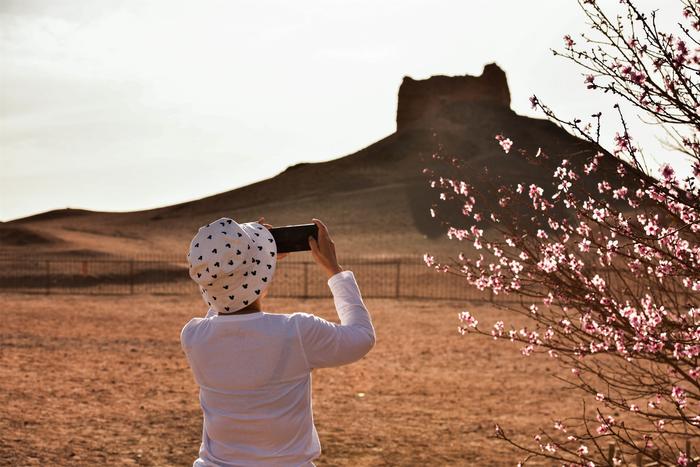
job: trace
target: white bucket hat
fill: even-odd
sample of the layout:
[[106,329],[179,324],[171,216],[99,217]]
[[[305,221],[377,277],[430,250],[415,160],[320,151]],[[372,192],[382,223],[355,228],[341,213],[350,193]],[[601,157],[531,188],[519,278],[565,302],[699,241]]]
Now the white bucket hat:
[[240,310],[256,300],[270,284],[276,268],[276,243],[269,230],[257,222],[239,224],[229,218],[223,217],[200,228],[191,242],[187,257],[189,265],[189,275],[198,285],[205,302],[217,312],[228,313]]

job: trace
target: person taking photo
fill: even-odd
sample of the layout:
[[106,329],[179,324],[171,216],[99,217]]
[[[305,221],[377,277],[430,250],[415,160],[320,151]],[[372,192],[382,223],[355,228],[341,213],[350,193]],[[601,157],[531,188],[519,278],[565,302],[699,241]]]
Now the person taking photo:
[[193,467],[272,466],[313,466],[313,460],[321,454],[321,448],[312,413],[311,373],[313,369],[351,364],[365,356],[375,344],[375,330],[352,271],[345,270],[338,264],[334,243],[324,223],[313,218],[318,230],[318,240],[309,236],[309,244],[314,261],[327,276],[340,324],[333,323],[309,313],[277,314],[268,312],[262,301],[273,280],[277,262],[284,254],[277,254],[275,241],[263,217],[256,222],[238,224],[232,219],[223,217],[200,228],[192,240],[187,256],[190,276],[197,284],[208,309],[206,316],[191,319],[181,331],[181,344],[199,389],[199,398],[203,416],[202,442]]

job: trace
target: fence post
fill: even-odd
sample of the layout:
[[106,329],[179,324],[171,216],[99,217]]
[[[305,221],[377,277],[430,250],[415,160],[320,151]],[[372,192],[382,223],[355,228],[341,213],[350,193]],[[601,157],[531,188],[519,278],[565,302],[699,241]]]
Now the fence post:
[[400,270],[401,262],[399,258],[396,263],[396,268],[395,289],[395,297],[398,298],[400,297]]
[[132,258],[129,263],[129,286],[130,294],[133,295],[134,293],[134,262]]
[[45,266],[45,271],[46,291],[46,295],[50,295],[51,290],[50,289],[51,286],[50,281],[50,261],[46,259]]
[[303,271],[304,281],[303,298],[308,298],[308,263],[304,261],[303,266],[304,266]]
[[614,443],[610,442],[609,444],[608,442],[608,449],[607,458],[609,465],[614,465],[614,462],[616,450],[616,446]]
[[660,455],[660,450],[658,447],[654,447],[652,450],[652,458],[653,460],[658,462],[660,459],[661,453]]

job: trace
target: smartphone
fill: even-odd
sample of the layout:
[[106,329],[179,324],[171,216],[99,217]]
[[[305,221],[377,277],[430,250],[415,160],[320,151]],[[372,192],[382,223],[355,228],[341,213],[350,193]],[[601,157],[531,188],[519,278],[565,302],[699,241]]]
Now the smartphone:
[[269,229],[276,243],[278,253],[283,253],[301,251],[306,251],[310,250],[308,239],[309,236],[313,236],[318,241],[318,228],[315,224],[312,223],[308,224],[304,224],[274,227]]

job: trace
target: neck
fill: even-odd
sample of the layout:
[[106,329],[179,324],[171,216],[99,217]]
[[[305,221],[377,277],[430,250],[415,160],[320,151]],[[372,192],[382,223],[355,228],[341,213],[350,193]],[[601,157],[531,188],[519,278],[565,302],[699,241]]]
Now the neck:
[[260,312],[262,308],[261,303],[261,299],[258,299],[244,308],[240,310],[233,312],[224,312],[226,313],[219,312],[218,315],[222,315],[247,314],[258,312]]

